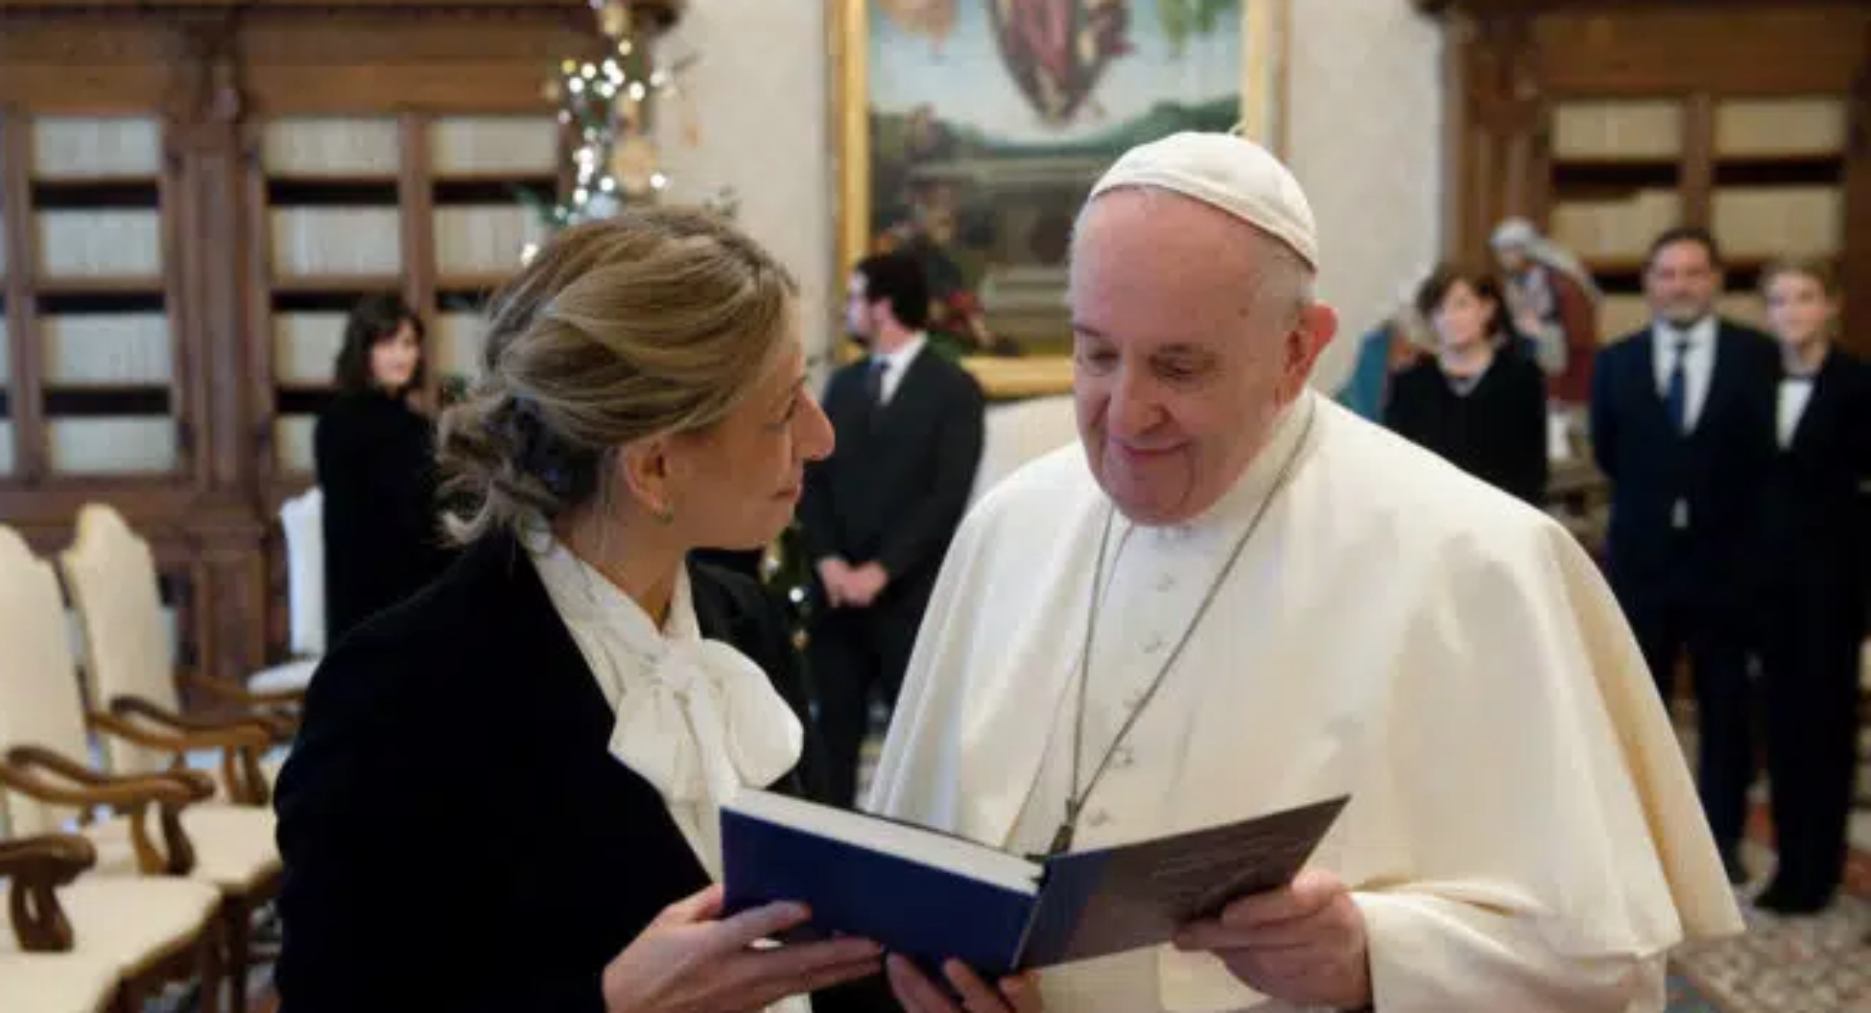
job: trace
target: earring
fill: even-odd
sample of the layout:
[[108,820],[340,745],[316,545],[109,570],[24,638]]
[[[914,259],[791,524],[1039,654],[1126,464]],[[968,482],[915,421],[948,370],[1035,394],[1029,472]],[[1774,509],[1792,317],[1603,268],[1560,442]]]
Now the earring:
[[672,507],[666,505],[652,511],[652,517],[658,522],[666,525],[672,523],[675,517],[675,512]]

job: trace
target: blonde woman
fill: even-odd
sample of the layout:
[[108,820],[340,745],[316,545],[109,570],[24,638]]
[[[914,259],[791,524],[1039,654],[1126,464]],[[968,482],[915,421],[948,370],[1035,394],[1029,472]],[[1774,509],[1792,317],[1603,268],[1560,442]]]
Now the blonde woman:
[[750,548],[769,541],[792,516],[805,464],[832,451],[832,430],[804,384],[793,280],[753,242],[701,212],[643,211],[565,231],[498,295],[491,310],[484,381],[442,420],[441,460],[463,505],[452,521],[463,557],[426,591],[365,623],[327,658],[312,686],[300,739],[278,787],[285,943],[277,978],[289,1010],[746,1011],[877,971],[877,947],[859,939],[759,950],[749,945],[804,921],[807,911],[778,904],[721,920],[716,805],[739,784],[805,791],[817,773],[805,747],[804,699],[782,627],[751,580],[684,562],[692,548]]
[[1838,889],[1846,857],[1846,826],[1852,798],[1858,721],[1859,657],[1865,631],[1867,520],[1864,484],[1871,476],[1871,377],[1863,364],[1833,345],[1839,294],[1830,268],[1817,261],[1788,261],[1769,267],[1761,278],[1769,322],[1782,354],[1776,398],[1776,450],[1767,488],[1763,662],[1768,709],[1769,767],[1778,862],[1773,880],[1755,904],[1785,914],[1810,914],[1826,908]]

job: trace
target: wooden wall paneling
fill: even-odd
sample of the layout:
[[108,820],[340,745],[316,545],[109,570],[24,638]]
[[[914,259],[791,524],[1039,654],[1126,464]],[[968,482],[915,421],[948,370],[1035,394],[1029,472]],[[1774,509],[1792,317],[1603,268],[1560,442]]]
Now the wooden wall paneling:
[[266,532],[262,523],[244,517],[226,525],[206,528],[197,536],[196,549],[204,574],[203,593],[197,597],[202,613],[198,620],[198,633],[204,645],[202,675],[239,682],[264,665],[267,655],[267,594],[264,544]]
[[202,383],[209,427],[200,441],[210,453],[211,467],[205,471],[213,488],[237,496],[252,487],[256,475],[253,448],[248,436],[252,411],[243,379],[252,373],[255,350],[269,345],[264,334],[247,332],[241,297],[241,266],[253,259],[241,213],[243,172],[239,128],[243,107],[228,34],[224,29],[197,39],[196,111],[189,134],[187,179],[190,201],[189,235],[195,237],[183,259],[195,278],[194,338],[211,383]]
[[1474,189],[1478,178],[1476,162],[1481,141],[1474,92],[1478,88],[1476,63],[1479,50],[1473,39],[1478,29],[1472,19],[1458,17],[1452,23],[1444,54],[1445,107],[1448,111],[1444,127],[1446,179],[1444,188],[1443,229],[1445,252],[1470,250],[1474,244],[1473,227],[1478,217],[1474,204]]
[[246,433],[259,506],[270,514],[278,508],[272,489],[278,477],[274,426],[277,414],[272,308],[270,222],[263,148],[264,122],[248,117],[238,125],[238,147],[239,179],[234,191],[239,197],[238,231],[242,248],[236,267],[241,317],[249,346],[243,386],[247,393]]
[[1862,356],[1871,357],[1871,22],[1861,30],[1861,64],[1850,95],[1845,179],[1845,245],[1841,254],[1840,277],[1845,280],[1841,332],[1846,346]]
[[[597,52],[589,11],[542,6],[450,14],[358,14],[341,20],[281,13],[249,18],[240,27],[239,44],[249,97],[268,114],[381,110],[390,106],[436,113],[535,112],[541,107],[540,91],[550,67],[568,55]],[[394,81],[394,95],[385,95],[386,81]]]
[[0,111],[0,214],[4,215],[6,251],[5,304],[10,344],[10,374],[8,410],[15,437],[14,475],[0,482],[34,484],[45,474],[47,451],[42,403],[39,394],[42,354],[32,287],[37,274],[35,222],[30,190],[31,144],[31,116],[18,106]]
[[430,151],[430,127],[433,117],[408,111],[399,118],[400,146],[399,202],[401,231],[403,296],[407,305],[419,315],[428,338],[422,351],[426,365],[423,397],[432,405],[437,403],[440,375],[436,355],[438,266],[435,253],[434,190]]
[[1552,9],[1535,19],[1535,43],[1540,77],[1552,91],[1581,96],[1671,92],[1686,93],[1705,88],[1736,95],[1802,94],[1844,91],[1855,77],[1861,58],[1858,27],[1867,19],[1865,6],[1857,3],[1738,3],[1713,12],[1710,4],[1678,1],[1670,4],[1631,2],[1592,5],[1520,4],[1517,10]]
[[196,202],[190,184],[187,156],[189,124],[167,115],[163,119],[163,163],[158,185],[161,221],[162,265],[166,315],[169,322],[172,365],[170,388],[170,414],[177,431],[177,474],[190,478],[193,485],[205,485],[211,456],[203,451],[202,438],[211,427],[197,426],[197,421],[212,418],[208,389],[215,385],[195,381],[204,360],[202,336],[198,328],[203,296],[201,272],[191,269],[208,237],[196,229]]
[[46,12],[18,11],[9,3],[0,14],[7,28],[0,32],[0,102],[24,104],[39,114],[102,114],[122,111],[128,101],[146,106],[166,92],[173,80],[171,68],[186,59],[177,51],[175,37],[165,26],[132,16],[121,6],[93,5],[90,9],[53,16]]
[[1698,91],[1688,96],[1684,102],[1683,137],[1683,152],[1678,186],[1682,197],[1682,219],[1684,224],[1707,228],[1711,225],[1715,159],[1714,142],[1714,99],[1708,91]]

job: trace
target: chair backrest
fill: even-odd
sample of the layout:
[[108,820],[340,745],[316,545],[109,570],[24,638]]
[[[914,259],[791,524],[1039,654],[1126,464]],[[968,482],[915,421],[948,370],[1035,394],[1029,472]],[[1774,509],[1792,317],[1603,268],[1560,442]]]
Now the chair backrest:
[[1037,398],[989,406],[984,416],[984,447],[970,498],[970,505],[977,501],[992,487],[1027,463],[1078,439],[1073,397],[1066,395]]
[[323,491],[316,486],[282,504],[280,515],[285,538],[291,651],[296,655],[321,656],[326,648],[324,549],[322,526]]
[[[179,709],[173,655],[160,604],[157,573],[149,545],[134,533],[114,509],[100,504],[88,504],[79,511],[73,544],[60,555],[60,564],[79,613],[87,655],[86,683],[94,704],[102,709],[119,696],[136,696],[169,710]],[[154,772],[168,767],[169,756],[104,736],[105,755],[112,771],[121,774]]]
[[[65,612],[57,577],[51,565],[35,556],[16,532],[0,525],[0,644],[7,645],[0,652],[0,754],[24,744],[44,747],[83,765],[89,762],[83,698],[67,633]],[[22,837],[51,832],[78,814],[74,808],[46,805],[0,788],[0,806],[12,834]]]

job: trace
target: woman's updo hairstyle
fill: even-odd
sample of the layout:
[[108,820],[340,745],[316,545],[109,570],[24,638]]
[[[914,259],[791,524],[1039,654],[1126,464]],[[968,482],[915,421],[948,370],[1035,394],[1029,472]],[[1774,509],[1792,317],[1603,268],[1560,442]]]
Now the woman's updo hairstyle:
[[658,434],[699,431],[719,422],[764,374],[784,345],[788,307],[798,288],[789,274],[763,249],[714,215],[694,210],[644,209],[565,229],[496,294],[489,308],[482,376],[464,401],[446,411],[440,425],[440,448],[453,538],[465,543],[502,529],[517,534],[598,498],[612,453],[625,444]]

